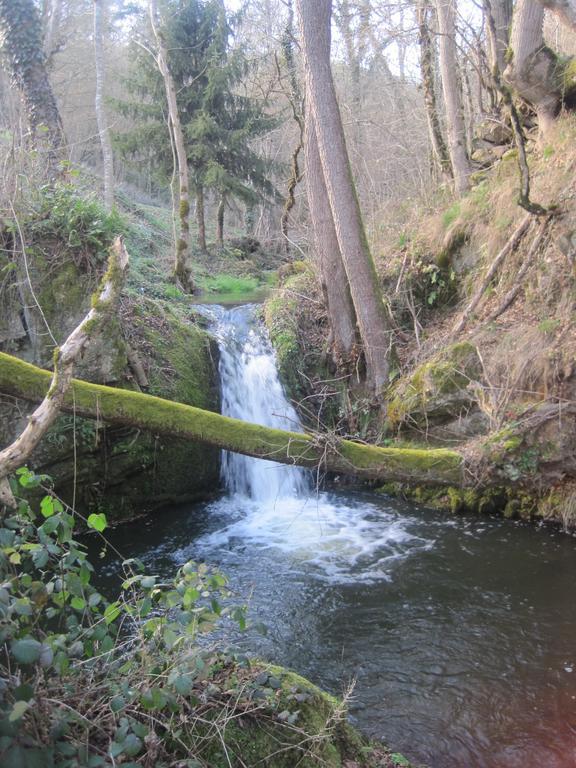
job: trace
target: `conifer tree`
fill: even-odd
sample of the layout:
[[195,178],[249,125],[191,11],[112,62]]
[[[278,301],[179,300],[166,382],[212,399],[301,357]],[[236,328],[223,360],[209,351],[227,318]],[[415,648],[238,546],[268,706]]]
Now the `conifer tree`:
[[[271,167],[252,148],[252,141],[275,126],[276,120],[265,113],[265,104],[241,93],[239,87],[248,73],[249,66],[242,50],[231,50],[231,23],[219,0],[167,0],[168,11],[162,15],[167,20],[162,31],[166,47],[169,68],[177,91],[178,106],[186,147],[191,188],[195,191],[199,249],[205,250],[204,200],[206,190],[213,191],[220,202],[220,223],[228,198],[238,198],[251,205],[262,197],[276,197],[275,189],[269,178]],[[134,44],[131,71],[126,83],[131,100],[115,103],[117,110],[131,118],[133,125],[129,131],[115,137],[116,145],[123,156],[135,164],[146,168],[152,163],[160,181],[165,184],[172,175],[173,157],[166,127],[167,107],[163,84],[153,58],[143,47]]]

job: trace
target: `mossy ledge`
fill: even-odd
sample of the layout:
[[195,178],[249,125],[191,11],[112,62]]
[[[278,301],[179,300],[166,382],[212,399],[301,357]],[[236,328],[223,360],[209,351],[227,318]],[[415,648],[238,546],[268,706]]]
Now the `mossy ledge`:
[[[373,480],[456,486],[462,485],[465,477],[463,457],[454,450],[440,449],[382,448],[334,438],[284,431],[252,424],[189,406],[140,393],[74,380],[71,389],[65,399],[63,409],[90,418],[98,418],[108,423],[132,426],[162,434],[191,439],[243,454],[308,467],[321,467],[325,470]],[[0,353],[0,392],[32,401],[40,401],[45,395],[51,381],[51,373],[4,353]]]
[[439,510],[455,514],[500,514],[506,518],[530,521],[545,521],[560,525],[566,530],[574,530],[576,526],[576,484],[569,482],[538,492],[510,486],[494,486],[489,488],[435,487],[412,486],[398,482],[388,482],[377,489],[377,492],[418,503]]
[[368,741],[348,721],[345,703],[325,692],[301,676],[282,667],[256,661],[251,663],[249,687],[255,680],[259,681],[254,689],[262,703],[252,716],[230,717],[219,738],[214,737],[220,710],[215,709],[214,720],[208,719],[198,735],[205,746],[202,755],[205,762],[214,768],[231,768],[266,766],[273,768],[316,768],[321,765],[327,768],[342,768],[353,765],[359,768],[391,768],[398,765],[410,767],[408,760],[398,753],[392,754],[383,744]]

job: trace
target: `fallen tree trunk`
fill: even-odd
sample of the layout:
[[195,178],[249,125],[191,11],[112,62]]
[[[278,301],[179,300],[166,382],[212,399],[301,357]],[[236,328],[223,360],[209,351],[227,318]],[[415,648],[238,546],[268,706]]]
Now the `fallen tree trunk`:
[[[465,485],[464,459],[459,453],[445,449],[421,449],[383,448],[357,443],[332,436],[320,436],[290,432],[252,424],[186,405],[135,392],[99,385],[74,379],[62,403],[62,410],[114,424],[119,424],[152,431],[154,433],[195,440],[245,455],[332,472],[345,474],[373,480],[409,482],[432,485]],[[0,392],[35,402],[43,400],[49,388],[52,374],[5,353],[0,353]]]

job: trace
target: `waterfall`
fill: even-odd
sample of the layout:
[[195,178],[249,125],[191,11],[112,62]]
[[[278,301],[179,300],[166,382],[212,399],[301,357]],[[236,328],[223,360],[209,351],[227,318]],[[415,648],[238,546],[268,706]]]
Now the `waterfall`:
[[[258,321],[256,305],[244,305],[230,309],[213,308],[213,332],[219,343],[220,355],[219,369],[222,397],[222,414],[265,426],[294,431],[301,431],[301,425],[296,411],[288,401],[279,380],[275,356],[263,324]],[[310,473],[300,468],[223,451],[221,473],[223,482],[229,493],[261,502],[272,502],[276,500],[307,496],[311,489]]]

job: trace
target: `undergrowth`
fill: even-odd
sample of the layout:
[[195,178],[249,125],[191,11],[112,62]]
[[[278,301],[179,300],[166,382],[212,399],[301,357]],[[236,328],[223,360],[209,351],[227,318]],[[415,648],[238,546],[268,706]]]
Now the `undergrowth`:
[[[124,560],[120,595],[110,601],[92,585],[95,568],[75,534],[77,515],[51,492],[49,478],[23,468],[11,482],[19,502],[17,510],[6,514],[0,522],[0,728],[0,764],[5,768],[97,768],[101,766],[209,768],[270,764],[280,768],[342,765],[344,757],[354,758],[358,766],[390,766],[398,763],[385,750],[369,748],[345,721],[345,706],[292,673],[249,660],[246,656],[215,642],[213,632],[230,621],[245,629],[246,607],[234,603],[225,575],[203,563],[187,562],[169,580],[147,573],[136,559]],[[84,523],[101,537],[108,524],[104,513],[93,513]]]

